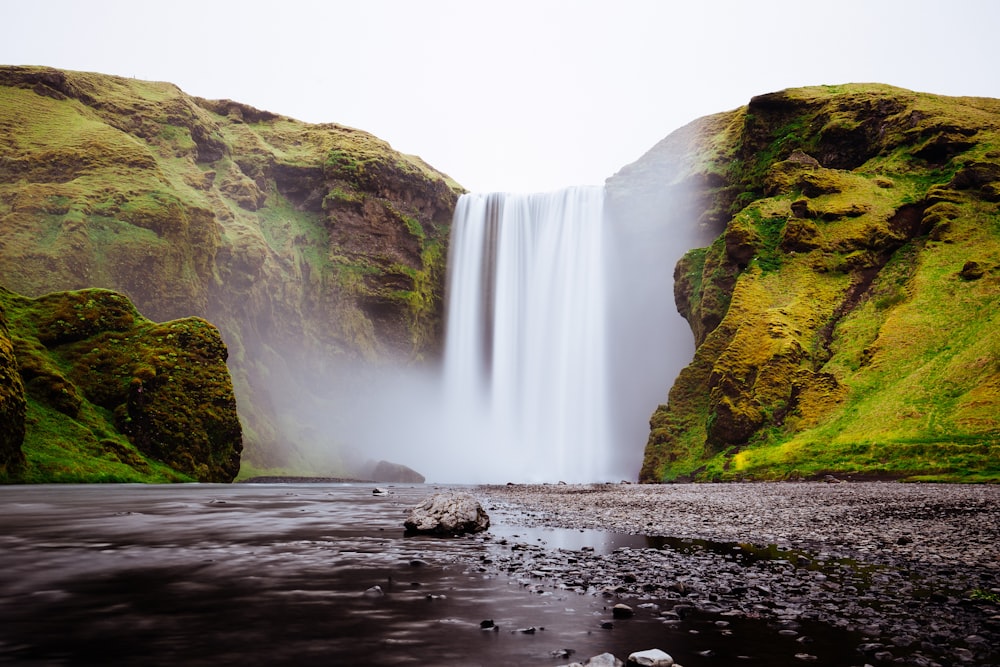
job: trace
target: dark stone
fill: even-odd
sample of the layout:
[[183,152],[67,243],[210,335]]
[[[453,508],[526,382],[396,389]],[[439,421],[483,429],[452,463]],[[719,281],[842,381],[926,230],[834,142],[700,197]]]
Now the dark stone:
[[791,210],[794,217],[799,218],[807,218],[814,217],[810,210],[808,199],[800,199],[791,203]]
[[959,273],[960,277],[966,280],[977,280],[983,277],[985,270],[977,261],[967,261]]
[[759,240],[751,228],[732,224],[726,231],[724,239],[726,254],[734,263],[740,266],[746,266],[756,253]]
[[812,168],[820,168],[821,166],[819,160],[800,150],[795,150],[788,156],[787,161],[797,163]]
[[949,186],[958,190],[979,188],[988,184],[1000,181],[1000,164],[989,162],[972,162],[962,167],[954,176],[949,184]]
[[612,616],[616,619],[620,619],[631,618],[634,614],[634,610],[630,606],[620,603],[612,607]]

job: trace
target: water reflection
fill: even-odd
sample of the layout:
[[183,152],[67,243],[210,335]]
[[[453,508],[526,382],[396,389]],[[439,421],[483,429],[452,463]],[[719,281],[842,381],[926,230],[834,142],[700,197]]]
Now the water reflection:
[[[608,650],[623,658],[631,651],[660,646],[688,666],[724,664],[742,654],[741,664],[796,664],[795,648],[762,622],[736,618],[723,633],[712,618],[692,616],[680,624],[665,624],[652,607],[607,631],[599,628],[614,601],[569,591],[532,591],[483,565],[520,531],[496,517],[490,538],[441,539],[403,536],[404,512],[432,490],[425,487],[393,488],[389,496],[373,496],[370,487],[337,485],[127,486],[0,486],[0,663],[13,664],[273,665],[278,664],[465,665],[564,664],[552,653],[570,649],[579,660]],[[538,531],[533,540],[543,539],[550,548],[616,549],[624,538],[590,531]],[[499,630],[479,628],[489,618]]]

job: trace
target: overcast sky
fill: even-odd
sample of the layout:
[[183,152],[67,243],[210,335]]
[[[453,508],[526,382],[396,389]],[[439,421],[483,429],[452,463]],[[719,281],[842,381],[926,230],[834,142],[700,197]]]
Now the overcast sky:
[[470,190],[539,191],[570,185],[600,183],[677,128],[701,116],[742,106],[753,95],[795,86],[875,81],[940,94],[1000,97],[1000,2],[980,0],[695,1],[686,2],[610,0],[477,2],[473,0],[356,0],[349,2],[175,0],[154,3],[135,0],[0,0],[0,64],[34,64],[172,82],[194,96],[231,99],[310,122],[335,122],[372,132],[405,153],[417,154]]

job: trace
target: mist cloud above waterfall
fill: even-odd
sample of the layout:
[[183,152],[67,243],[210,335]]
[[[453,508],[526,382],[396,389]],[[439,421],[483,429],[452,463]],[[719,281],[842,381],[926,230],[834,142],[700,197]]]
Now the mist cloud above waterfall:
[[8,4],[4,9],[4,39],[0,41],[0,63],[45,65],[173,82],[189,93],[210,98],[228,98],[311,122],[335,122],[367,130],[444,171],[472,191],[540,191],[570,185],[599,183],[675,129],[700,116],[741,106],[753,95],[794,86],[876,81],[938,94],[1000,97],[1000,79],[991,70],[1000,59],[1000,42],[993,33],[1000,22],[1000,4],[971,0],[955,0],[945,5],[927,0],[846,0],[831,2],[712,0],[702,2],[513,0],[499,4],[460,0],[370,0],[363,2],[200,2],[181,0],[166,5],[115,0],[49,0]]

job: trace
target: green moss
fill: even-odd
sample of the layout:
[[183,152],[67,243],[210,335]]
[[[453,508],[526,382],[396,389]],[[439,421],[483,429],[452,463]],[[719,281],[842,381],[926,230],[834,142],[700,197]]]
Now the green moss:
[[[230,363],[241,401],[251,457],[276,441],[295,441],[295,432],[278,433],[279,417],[256,389],[268,383],[265,369],[254,361],[259,349],[286,344],[305,356],[423,359],[438,346],[444,269],[424,264],[427,257],[442,262],[448,222],[461,187],[414,156],[402,155],[371,134],[334,124],[309,124],[233,102],[194,99],[171,85],[47,68],[0,67],[0,123],[5,130],[0,198],[0,271],[8,288],[34,296],[97,284],[128,296],[143,314],[159,321],[199,315],[217,324],[236,355]],[[61,391],[57,374],[47,374],[36,379],[35,395],[53,398]],[[121,359],[111,349],[86,359],[106,369]],[[49,337],[76,325],[71,317],[51,319]],[[306,383],[293,389],[305,403],[315,387]],[[157,358],[137,365],[160,373]]]
[[[935,97],[880,87],[851,85],[840,88],[799,89],[768,96],[745,114],[741,137],[727,173],[743,194],[725,232],[710,248],[684,257],[679,300],[699,343],[693,362],[677,378],[668,403],[654,413],[641,478],[648,481],[691,478],[708,480],[804,478],[824,474],[870,474],[918,480],[1000,481],[997,445],[1000,440],[1000,348],[994,335],[1000,267],[1000,215],[989,185],[999,172],[1000,132],[1000,103],[992,100]],[[781,162],[792,149],[812,151],[816,161]],[[971,259],[979,269],[976,279],[964,279],[959,273]],[[727,152],[717,144],[705,142],[724,162]]]
[[155,483],[197,481],[196,479],[142,454],[120,434],[103,437],[98,436],[116,432],[108,417],[97,411],[88,410],[81,419],[73,419],[43,403],[28,399],[28,429],[24,444],[26,463],[22,473],[8,480],[26,483],[91,483],[112,482]]
[[350,180],[356,180],[362,173],[363,168],[361,164],[352,154],[340,149],[334,149],[329,152],[324,166],[332,175],[341,177]]
[[751,207],[745,210],[752,220],[752,224],[760,241],[760,245],[757,249],[757,253],[754,259],[764,273],[776,271],[781,268],[784,253],[779,251],[779,243],[781,242],[787,219],[785,217],[772,215],[764,217],[759,209]]
[[0,303],[9,314],[15,353],[28,398],[23,468],[7,480],[33,482],[230,480],[238,473],[241,436],[230,379],[225,365],[226,349],[215,327],[195,317],[157,325],[142,317],[125,297],[106,290],[83,290],[28,299],[0,290]]

